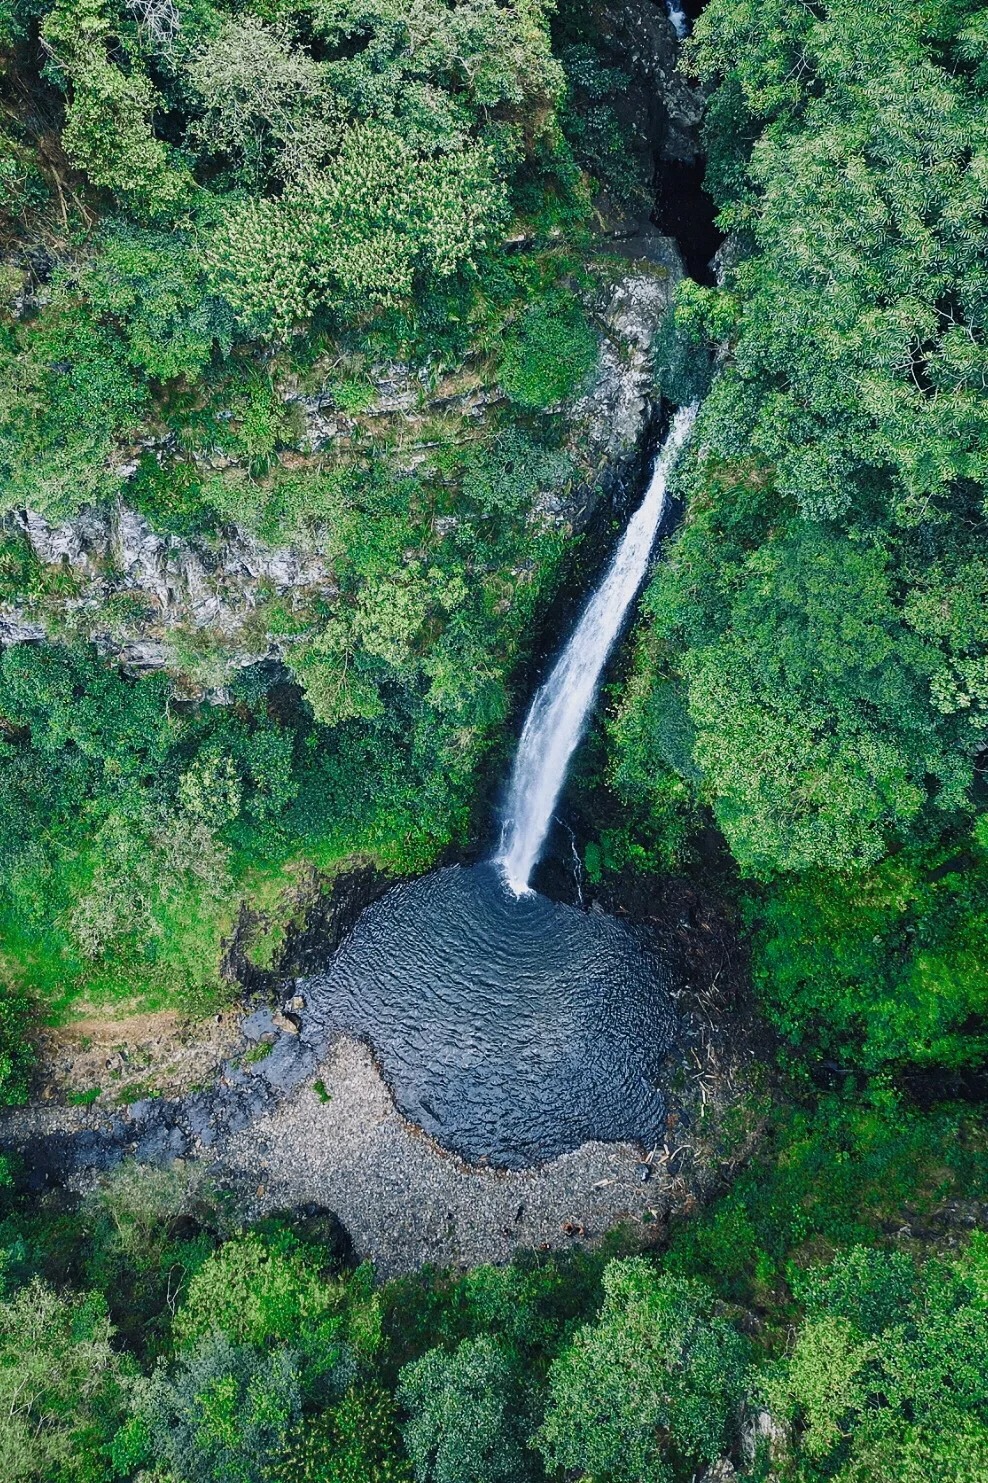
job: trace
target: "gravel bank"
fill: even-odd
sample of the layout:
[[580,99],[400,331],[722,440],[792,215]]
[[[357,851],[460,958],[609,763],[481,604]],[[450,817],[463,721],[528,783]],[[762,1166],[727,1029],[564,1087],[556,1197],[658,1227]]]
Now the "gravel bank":
[[349,1231],[358,1255],[372,1259],[383,1277],[412,1270],[426,1263],[464,1266],[507,1259],[518,1246],[553,1248],[600,1236],[622,1220],[662,1224],[672,1206],[689,1197],[682,1183],[665,1176],[665,1156],[647,1183],[641,1182],[641,1152],[628,1145],[588,1144],[541,1167],[516,1173],[468,1166],[436,1146],[400,1116],[366,1046],[344,1037],[333,1044],[319,1073],[327,1101],[309,1084],[225,1144],[221,1165],[241,1190],[245,1216],[250,1219],[277,1208],[316,1200],[334,1210]]

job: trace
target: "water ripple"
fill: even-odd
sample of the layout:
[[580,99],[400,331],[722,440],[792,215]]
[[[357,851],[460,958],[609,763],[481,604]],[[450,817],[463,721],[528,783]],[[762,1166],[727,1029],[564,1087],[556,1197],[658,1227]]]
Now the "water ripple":
[[676,1022],[669,994],[671,970],[650,952],[632,929],[613,918],[560,904],[534,893],[516,898],[490,863],[469,868],[454,866],[397,887],[368,907],[324,973],[306,982],[309,1014],[327,1030],[339,1030],[369,1038],[401,1111],[445,1145],[472,1160],[517,1168],[543,1161],[590,1140],[656,1142],[664,1122],[665,1100],[657,1085]]

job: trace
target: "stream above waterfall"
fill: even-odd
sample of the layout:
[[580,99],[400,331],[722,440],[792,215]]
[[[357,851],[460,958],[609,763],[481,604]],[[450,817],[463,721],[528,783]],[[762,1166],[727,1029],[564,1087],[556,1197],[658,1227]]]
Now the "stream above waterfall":
[[342,1031],[368,1039],[400,1110],[441,1143],[472,1161],[517,1168],[542,1162],[591,1140],[634,1141],[648,1148],[660,1140],[667,1107],[659,1084],[663,1060],[672,1046],[676,1018],[672,995],[675,975],[635,929],[599,912],[586,912],[533,893],[516,897],[490,862],[468,868],[456,865],[395,887],[367,908],[324,972],[306,981],[307,1018],[326,1031]]

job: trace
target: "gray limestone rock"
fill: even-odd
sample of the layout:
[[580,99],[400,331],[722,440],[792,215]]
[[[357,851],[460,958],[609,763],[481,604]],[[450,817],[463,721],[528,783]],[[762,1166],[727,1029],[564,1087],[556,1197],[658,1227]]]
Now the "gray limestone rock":
[[[184,629],[209,630],[225,643],[227,667],[232,670],[279,655],[278,645],[269,637],[259,650],[254,633],[246,643],[242,633],[253,613],[270,595],[327,596],[336,591],[329,563],[316,541],[310,548],[269,547],[235,526],[226,528],[215,544],[156,531],[142,513],[120,503],[106,508],[85,509],[70,520],[55,525],[31,510],[14,511],[2,522],[8,532],[23,534],[41,563],[69,567],[83,594],[65,603],[81,620],[90,612],[98,622],[105,600],[123,591],[144,600],[144,611],[137,610],[125,634],[94,631],[90,634],[103,652],[112,655],[134,673],[160,669],[175,661],[171,632]],[[10,611],[0,614],[0,645],[42,639],[47,629],[31,615]],[[221,685],[207,698],[229,700]]]
[[261,1008],[254,1011],[243,1019],[240,1026],[241,1032],[248,1041],[259,1042],[268,1034],[273,1034],[277,1039],[275,1018],[272,1012],[269,1008]]
[[43,640],[47,633],[42,625],[24,618],[15,612],[0,614],[0,647]]
[[683,275],[681,260],[672,240],[653,233],[649,239],[650,255],[617,284],[601,318],[607,332],[603,340],[597,371],[588,392],[573,408],[573,421],[581,428],[590,457],[597,466],[619,465],[633,458],[660,390],[654,353],[660,333],[670,311],[676,287]]
[[733,1483],[738,1475],[732,1462],[727,1458],[720,1458],[711,1464],[700,1476],[699,1483]]
[[742,1456],[746,1465],[750,1465],[765,1456],[771,1462],[777,1462],[788,1450],[790,1435],[788,1425],[776,1418],[766,1409],[762,1409],[747,1416],[742,1430],[741,1441]]
[[187,1139],[181,1129],[175,1126],[160,1125],[152,1128],[137,1141],[134,1157],[140,1162],[164,1166],[169,1164],[176,1158],[184,1156],[188,1149]]

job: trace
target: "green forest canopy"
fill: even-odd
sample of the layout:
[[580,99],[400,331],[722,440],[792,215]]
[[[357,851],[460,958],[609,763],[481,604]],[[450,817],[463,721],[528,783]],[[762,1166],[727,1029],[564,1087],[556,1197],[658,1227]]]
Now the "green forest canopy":
[[[723,347],[682,483],[688,514],[649,587],[632,669],[607,722],[606,770],[615,808],[586,852],[594,870],[688,864],[696,827],[713,818],[731,855],[761,1005],[790,1048],[788,1102],[777,1098],[752,1167],[653,1256],[622,1232],[601,1250],[379,1283],[285,1219],[241,1231],[196,1169],[122,1169],[78,1203],[20,1196],[0,1163],[0,1458],[12,1483],[539,1483],[685,1483],[722,1456],[752,1483],[981,1483],[988,1474],[988,1271],[983,1233],[968,1233],[988,1199],[983,1115],[908,1104],[909,1076],[983,1066],[988,985],[988,567],[985,560],[985,325],[988,21],[979,0],[709,0],[686,60],[707,91],[708,184],[730,238],[719,288],[685,284],[676,310],[680,342]],[[27,1096],[32,995],[58,1013],[80,994],[202,1007],[216,1000],[218,947],[241,895],[269,902],[301,855],[325,867],[367,854],[399,870],[426,867],[451,839],[467,835],[482,762],[503,739],[525,633],[551,593],[564,542],[531,526],[532,500],[573,477],[556,410],[592,366],[595,341],[579,302],[589,203],[597,184],[631,201],[643,186],[613,106],[628,80],[569,4],[555,22],[535,0],[196,3],[2,0],[1,227],[6,302],[41,288],[0,324],[0,478],[7,502],[61,518],[122,491],[121,452],[150,436],[163,456],[145,458],[126,491],[159,528],[203,537],[234,516],[262,539],[300,543],[330,532],[339,595],[302,613],[266,608],[266,629],[290,639],[290,672],[246,669],[223,707],[174,696],[170,675],[128,679],[72,631],[0,655],[0,1097]],[[370,449],[337,467],[285,467],[292,432],[274,386],[330,353],[343,361],[335,405],[359,412],[377,359],[450,368],[487,356],[509,400],[483,442],[444,447],[434,469],[401,473]],[[12,533],[0,550],[2,600],[44,613],[72,587]],[[238,463],[229,479],[201,469],[209,448]],[[507,256],[500,239],[520,221],[532,250]],[[811,1090],[824,1060],[843,1091]],[[186,669],[210,665],[190,642]]]

